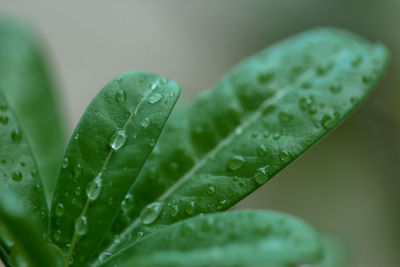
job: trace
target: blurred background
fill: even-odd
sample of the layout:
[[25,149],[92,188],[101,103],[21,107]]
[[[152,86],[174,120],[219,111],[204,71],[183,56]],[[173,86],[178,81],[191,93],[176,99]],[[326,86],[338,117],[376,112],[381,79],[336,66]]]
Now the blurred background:
[[323,232],[338,236],[350,244],[353,266],[367,267],[386,266],[400,266],[400,179],[399,175],[400,141],[400,0],[284,0],[276,1],[272,0],[166,1],[69,1],[61,2],[49,0],[31,1],[0,0],[0,13],[18,16],[37,30],[48,51],[48,58],[59,87],[58,96],[64,112],[69,136],[89,102],[106,83],[117,75],[130,70],[146,70],[170,77],[182,85],[184,98],[191,98],[200,90],[211,86],[220,76],[241,59],[286,36],[318,26],[334,26],[346,28],[371,40],[385,43],[393,55],[386,76],[366,103],[350,118],[336,130],[260,189],[235,207],[239,209],[250,208],[279,210],[295,215],[309,222]]

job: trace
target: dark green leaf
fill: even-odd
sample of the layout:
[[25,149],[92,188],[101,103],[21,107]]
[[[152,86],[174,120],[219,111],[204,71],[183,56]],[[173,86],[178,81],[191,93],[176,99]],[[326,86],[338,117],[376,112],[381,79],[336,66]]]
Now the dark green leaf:
[[232,212],[199,216],[165,227],[156,233],[150,234],[142,239],[139,234],[138,241],[127,249],[106,260],[107,254],[100,255],[102,259],[107,261],[101,266],[210,266],[232,266],[252,264],[262,264],[268,266],[311,263],[320,259],[322,254],[321,241],[318,234],[307,224],[293,217],[276,212],[266,211],[236,211]]
[[39,226],[34,223],[30,218],[31,212],[20,205],[22,203],[20,199],[7,192],[2,192],[0,195],[0,236],[7,240],[9,251],[9,257],[3,260],[8,264],[15,266],[44,267],[42,266],[57,266],[55,260],[55,256],[48,246],[43,240],[43,231],[38,228]]
[[21,203],[25,209],[30,211],[31,215],[30,220],[35,221],[42,225],[43,229],[47,227],[48,215],[48,206],[46,201],[42,184],[35,161],[32,155],[26,136],[21,129],[14,115],[1,90],[0,91],[0,196],[7,193],[10,194]]
[[[129,192],[135,197],[134,208],[125,216],[119,216],[113,227],[114,235],[118,234],[123,243],[114,242],[102,250],[114,253],[132,242],[131,238],[144,229],[151,231],[197,214],[226,210],[262,185],[326,134],[352,112],[366,97],[382,75],[388,59],[387,51],[381,44],[373,44],[351,33],[337,29],[316,29],[287,39],[255,55],[241,63],[226,76],[211,90],[206,90],[188,110],[168,127],[161,138],[156,152],[151,156],[140,176]],[[165,207],[161,215],[153,224],[153,228],[145,227],[139,215],[153,202],[163,202]],[[178,210],[174,216],[170,215],[173,208]]]
[[47,70],[46,66],[38,40],[32,36],[30,31],[22,25],[10,19],[0,19],[0,87],[2,87],[21,124],[32,147],[33,154],[37,160],[39,171],[43,179],[47,199],[50,200],[54,190],[57,171],[62,155],[64,148],[64,138],[61,125],[59,111],[55,104],[54,98],[53,85]]
[[[84,265],[94,253],[114,220],[124,198],[147,158],[154,147],[164,125],[180,93],[180,86],[176,83],[152,74],[141,72],[130,72],[122,75],[107,84],[99,94],[93,100],[78,124],[69,142],[58,178],[56,189],[51,208],[51,239],[66,252],[67,262],[71,261],[74,266]],[[129,196],[125,199],[129,201]]]

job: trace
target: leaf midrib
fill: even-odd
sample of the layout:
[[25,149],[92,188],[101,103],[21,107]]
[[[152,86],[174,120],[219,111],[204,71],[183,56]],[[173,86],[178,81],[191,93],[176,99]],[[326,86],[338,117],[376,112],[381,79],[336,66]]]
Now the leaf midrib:
[[[153,92],[158,88],[156,87],[152,87],[143,95],[138,104],[135,108],[133,112],[130,113],[130,115],[121,129],[121,130],[125,130],[130,121],[135,117],[136,117],[138,111],[141,106],[152,92]],[[74,231],[73,236],[70,243],[71,245],[67,255],[66,261],[66,267],[70,266],[69,260],[72,255],[73,252],[77,241],[78,241],[78,236],[79,238],[78,232],[80,228],[79,226],[77,230],[74,226]],[[110,150],[99,172],[93,177],[101,177],[101,176],[107,167],[107,166],[115,151],[114,149],[110,149]],[[87,196],[86,200],[85,205],[79,217],[85,216],[89,208],[91,202]],[[91,188],[92,190],[94,185],[96,184],[93,184]]]
[[[169,189],[153,202],[164,201],[178,188],[188,180],[198,169],[202,167],[211,159],[223,148],[226,146],[239,135],[249,126],[253,124],[268,106],[273,104],[280,100],[284,96],[293,89],[292,85],[306,79],[310,74],[314,72],[315,64],[302,74],[294,82],[290,82],[270,98],[266,99],[259,107],[259,108],[245,118],[243,118],[241,123],[225,138],[214,148],[211,150],[199,161]],[[121,241],[131,232],[141,224],[140,217],[139,215],[119,236]],[[338,62],[344,57],[343,54],[348,54],[351,50],[347,48],[336,53],[332,56],[323,60],[328,62],[332,59],[337,59]],[[114,250],[118,247],[119,243],[114,242],[102,251],[114,254]],[[100,262],[98,258],[93,264],[92,267],[98,266]],[[131,244],[134,245],[136,241]]]

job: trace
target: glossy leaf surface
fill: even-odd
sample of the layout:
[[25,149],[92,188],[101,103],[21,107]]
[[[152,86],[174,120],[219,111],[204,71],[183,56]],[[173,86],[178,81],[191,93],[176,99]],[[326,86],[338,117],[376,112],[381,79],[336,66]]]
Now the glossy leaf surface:
[[106,260],[102,266],[235,266],[262,264],[262,266],[289,266],[315,262],[321,258],[322,252],[321,241],[318,234],[307,224],[293,217],[272,211],[236,211],[231,212],[198,216],[166,227],[157,232],[138,240],[132,246],[113,257],[106,259],[107,254],[103,254],[101,259]]
[[84,266],[96,249],[113,221],[129,188],[137,176],[148,156],[153,149],[164,125],[180,93],[180,86],[174,82],[150,73],[140,72],[131,72],[122,75],[107,84],[98,95],[94,98],[82,117],[69,142],[59,174],[51,211],[51,239],[61,248],[66,251],[66,261],[75,266]]
[[30,220],[41,224],[43,228],[47,227],[48,215],[48,206],[45,197],[41,179],[38,170],[25,134],[22,130],[12,110],[0,88],[0,195],[9,194],[19,201],[20,205],[22,205],[24,209],[29,211],[30,215]]
[[13,195],[8,193],[8,192],[0,194],[0,237],[7,239],[9,253],[7,258],[3,258],[4,262],[9,265],[16,266],[28,266],[32,267],[57,266],[54,255],[47,244],[43,241],[43,232],[41,228],[32,221],[29,215],[32,215],[31,211],[26,209],[20,205],[21,201]]
[[[114,234],[124,241],[104,245],[102,251],[114,253],[132,243],[138,232],[154,231],[163,226],[198,214],[226,210],[262,185],[326,134],[344,119],[365,99],[384,71],[388,57],[386,49],[381,44],[374,44],[346,31],[328,28],[309,31],[289,38],[270,47],[239,64],[212,89],[206,91],[198,97],[195,103],[168,126],[160,139],[159,145],[146,164],[145,168],[129,192],[134,196],[133,207],[129,213],[120,215],[113,227]],[[163,202],[163,210],[157,220],[149,226],[143,223],[140,214],[153,202]]]
[[48,72],[40,45],[38,41],[25,26],[10,19],[0,18],[0,87],[2,87],[22,126],[32,148],[33,154],[37,161],[40,173],[43,179],[47,198],[49,201],[53,193],[56,179],[57,171],[64,149],[64,139],[60,119],[59,110],[56,105],[53,89],[53,85]]

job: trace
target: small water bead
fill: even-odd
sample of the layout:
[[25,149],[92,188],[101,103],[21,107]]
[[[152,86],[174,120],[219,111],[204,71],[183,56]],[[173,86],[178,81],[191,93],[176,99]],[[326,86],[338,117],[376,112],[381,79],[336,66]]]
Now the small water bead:
[[137,241],[143,238],[144,236],[144,232],[140,231],[136,234],[135,240]]
[[268,138],[270,135],[271,134],[267,131],[266,130],[263,134],[264,139],[265,138]]
[[311,82],[304,82],[299,86],[303,89],[310,89],[312,86]]
[[162,77],[159,82],[160,85],[164,85],[168,83],[169,81],[166,77]]
[[275,133],[273,136],[273,139],[277,141],[278,140],[282,137],[281,136],[279,133]]
[[121,204],[121,208],[124,213],[126,213],[130,210],[129,209],[133,208],[133,204],[134,200],[133,195],[130,193],[128,193],[124,198],[124,199]]
[[321,121],[321,125],[326,129],[330,129],[334,127],[336,125],[340,118],[340,114],[337,112],[332,113],[334,114],[328,114],[324,115]]
[[78,163],[75,167],[74,170],[74,175],[75,177],[79,177],[82,173],[82,168],[81,164]]
[[179,213],[179,207],[177,205],[173,205],[175,206],[172,206],[170,211],[169,214],[172,218],[175,218]]
[[4,115],[0,115],[0,123],[5,124],[7,124],[9,119],[8,116]]
[[317,110],[316,111],[315,101],[313,96],[307,96],[309,97],[304,97],[299,100],[299,107],[304,111],[306,111],[311,115],[315,114]]
[[19,129],[15,129],[11,134],[11,138],[13,142],[19,143],[22,139],[22,135]]
[[210,197],[211,196],[214,195],[215,191],[215,186],[211,184],[208,184],[207,193]]
[[112,197],[110,197],[108,201],[108,205],[112,206],[114,203],[114,198]]
[[123,147],[126,142],[127,138],[127,135],[125,130],[119,130],[113,134],[110,138],[109,141],[109,145],[112,149],[116,151]]
[[221,200],[217,205],[217,209],[220,210],[224,209],[227,203],[227,200]]
[[293,115],[290,114],[290,113],[282,111],[283,112],[279,112],[278,117],[278,119],[282,122],[287,122],[293,119]]
[[112,253],[108,252],[104,252],[100,254],[99,259],[101,263],[105,262],[108,258],[112,256]]
[[363,60],[362,56],[360,56],[356,57],[353,61],[352,59],[351,65],[353,68],[357,68],[362,62]]
[[150,124],[150,119],[147,117],[143,119],[140,124],[141,124],[142,127],[147,128]]
[[357,104],[359,101],[360,100],[356,97],[352,97],[351,96],[350,101],[352,104]]
[[21,181],[23,177],[22,173],[18,171],[14,172],[11,174],[12,179],[17,182]]
[[53,235],[53,237],[55,241],[60,242],[62,238],[62,234],[61,230],[56,230]]
[[185,210],[186,214],[191,215],[193,215],[195,211],[196,207],[196,203],[192,201],[192,202],[187,203],[185,207]]
[[282,162],[286,163],[290,161],[291,160],[291,156],[290,155],[287,151],[284,150],[279,153],[279,158]]
[[157,220],[162,210],[163,210],[164,204],[163,202],[153,202],[145,207],[141,213],[140,216],[142,223],[147,225],[152,223]]
[[333,94],[339,94],[342,90],[342,88],[343,90],[342,85],[336,84],[338,85],[331,85],[329,88],[330,92]]
[[258,77],[258,82],[262,84],[266,84],[270,82],[274,79],[274,73],[270,72],[264,72],[266,73],[259,74]]
[[324,65],[320,65],[316,67],[316,74],[319,76],[324,76],[330,72],[332,70],[333,66],[332,64],[322,64]]
[[64,158],[62,162],[62,168],[64,168],[64,169],[68,167],[68,162],[69,164],[68,159],[69,158]]
[[259,184],[264,184],[269,178],[267,171],[269,167],[270,166],[267,166],[257,169],[256,174],[254,176],[254,180]]
[[115,100],[119,103],[125,103],[127,95],[125,91],[124,90],[120,90],[116,92],[115,95]]
[[86,188],[86,194],[89,200],[91,201],[95,201],[99,196],[101,192],[102,188],[102,184],[103,182],[101,178],[101,174],[98,175],[98,176],[88,183],[87,187]]
[[267,152],[267,150],[264,144],[261,144],[257,149],[257,154],[260,156],[265,156]]
[[79,216],[75,221],[75,230],[79,236],[80,234],[81,236],[86,234],[88,229],[88,224],[86,216]]
[[55,208],[55,213],[56,217],[62,217],[64,215],[65,209],[63,204],[61,203],[57,203],[57,204]]
[[158,88],[158,84],[155,82],[154,82],[150,85],[150,89],[152,90],[156,90],[154,89]]
[[74,191],[74,192],[76,196],[80,196],[82,191],[81,187],[79,186],[77,186]]
[[364,84],[368,84],[372,82],[373,80],[373,79],[372,75],[363,75],[362,77],[362,81]]
[[74,137],[75,140],[79,140],[80,136],[79,133],[76,133]]
[[148,101],[150,104],[154,104],[160,101],[163,97],[160,93],[156,92],[157,93],[153,93],[148,99]]
[[229,171],[234,171],[239,169],[244,165],[245,161],[245,159],[241,156],[236,156],[238,155],[231,157],[228,162],[228,166],[227,166]]
[[209,217],[207,217],[203,219],[202,224],[202,230],[205,231],[210,231],[212,229],[214,221],[213,218]]

